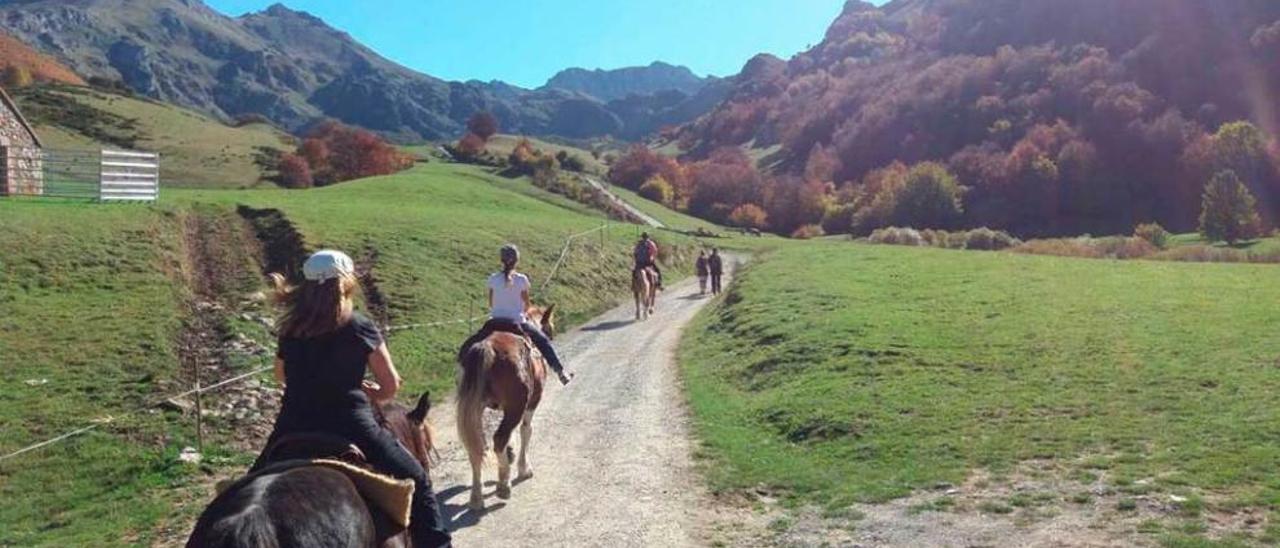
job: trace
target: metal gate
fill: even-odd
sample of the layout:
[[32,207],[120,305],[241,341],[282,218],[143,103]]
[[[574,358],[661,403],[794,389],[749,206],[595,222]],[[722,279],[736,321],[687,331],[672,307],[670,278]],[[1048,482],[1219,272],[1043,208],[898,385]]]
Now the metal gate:
[[0,174],[0,195],[80,199],[104,201],[156,201],[159,191],[160,167],[158,154],[138,151],[0,147],[0,160],[3,164]]

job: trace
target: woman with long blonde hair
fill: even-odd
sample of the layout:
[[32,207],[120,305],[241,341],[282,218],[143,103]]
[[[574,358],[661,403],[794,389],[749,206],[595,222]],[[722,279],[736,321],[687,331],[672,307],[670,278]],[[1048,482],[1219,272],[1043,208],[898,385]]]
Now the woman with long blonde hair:
[[[429,479],[420,462],[375,420],[374,403],[393,400],[402,383],[381,333],[372,321],[354,309],[353,299],[358,286],[352,259],[340,251],[324,250],[311,255],[303,265],[304,282],[296,286],[289,285],[282,276],[273,273],[274,299],[283,311],[278,321],[278,348],[275,364],[275,377],[285,387],[282,405],[266,447],[270,448],[281,437],[290,433],[323,432],[342,437],[359,447],[375,470],[415,482],[412,504],[410,531],[415,547],[449,546],[450,541]],[[267,465],[265,451],[254,466],[255,470]],[[376,383],[364,379],[370,373]]]

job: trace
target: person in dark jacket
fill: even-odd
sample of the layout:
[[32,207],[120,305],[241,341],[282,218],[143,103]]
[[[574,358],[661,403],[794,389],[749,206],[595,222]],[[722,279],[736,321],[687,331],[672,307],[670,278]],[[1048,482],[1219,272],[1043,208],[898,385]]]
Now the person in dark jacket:
[[713,249],[711,255],[708,259],[708,266],[711,279],[712,291],[714,295],[718,295],[722,292],[721,281],[723,273],[723,260],[718,249]]
[[709,268],[707,255],[705,250],[699,251],[699,256],[696,261],[695,266],[696,274],[698,278],[700,290],[699,295],[705,295],[707,290],[707,285],[709,274]]
[[657,276],[657,284],[659,290],[663,289],[662,273],[657,263],[659,251],[657,244],[650,236],[647,232],[643,232],[639,241],[634,245],[633,254],[635,265],[635,272],[645,268],[651,268]]
[[[358,285],[352,259],[342,252],[327,250],[313,254],[303,265],[304,281],[297,287],[287,285],[283,277],[274,273],[275,299],[284,311],[278,323],[278,348],[275,363],[275,377],[284,387],[283,403],[266,447],[270,448],[281,437],[291,433],[322,432],[339,436],[358,446],[377,471],[414,482],[410,529],[415,547],[449,547],[451,540],[425,469],[393,435],[381,427],[375,417],[373,403],[393,400],[402,382],[380,331],[367,317],[353,310],[353,295]],[[257,470],[268,464],[264,450],[251,470]],[[374,382],[364,379],[371,372]]]

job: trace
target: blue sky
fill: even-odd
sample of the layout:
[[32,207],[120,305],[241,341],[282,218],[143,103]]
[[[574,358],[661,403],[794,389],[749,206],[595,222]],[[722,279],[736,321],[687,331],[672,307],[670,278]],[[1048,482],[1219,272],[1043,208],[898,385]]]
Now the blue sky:
[[[538,87],[557,71],[566,67],[611,68],[648,64],[656,59],[689,67],[699,74],[729,75],[737,72],[751,56],[765,51],[786,58],[818,42],[840,11],[845,0],[360,0],[285,0],[284,5],[316,15],[391,59],[416,70],[450,80],[502,80],[526,87]],[[205,0],[211,6],[231,16],[264,9],[276,0]]]

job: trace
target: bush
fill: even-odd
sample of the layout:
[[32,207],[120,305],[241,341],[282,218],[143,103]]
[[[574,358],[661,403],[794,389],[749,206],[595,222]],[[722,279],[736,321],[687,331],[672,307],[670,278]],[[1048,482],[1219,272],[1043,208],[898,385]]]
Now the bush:
[[1156,260],[1188,262],[1235,263],[1250,262],[1249,254],[1241,250],[1229,248],[1221,248],[1202,244],[1176,247],[1156,254],[1152,258]]
[[1167,249],[1170,236],[1170,233],[1157,223],[1144,223],[1136,226],[1134,232],[1134,236],[1145,240],[1158,249]]
[[311,188],[314,184],[311,169],[306,159],[296,154],[286,153],[279,158],[278,168],[281,185],[288,188]]
[[845,204],[834,204],[829,206],[824,214],[821,225],[825,233],[830,234],[848,234],[853,232],[854,215],[856,211],[856,206],[852,203]]
[[568,153],[567,151],[561,150],[556,155],[557,160],[563,169],[574,172],[580,173],[586,171],[586,166],[585,161],[581,159],[578,155]]
[[926,229],[920,233],[926,244],[934,247],[945,248],[949,248],[951,233],[942,230]]
[[913,166],[907,174],[905,183],[897,192],[894,198],[892,220],[895,224],[936,228],[946,228],[954,225],[960,218],[963,213],[961,198],[963,190],[954,176],[941,164],[929,162]]
[[1124,260],[1149,258],[1159,252],[1159,248],[1144,238],[1136,237],[1115,237],[1093,240],[1093,244],[1107,257]]
[[1091,258],[1095,259],[1104,257],[1102,250],[1090,244],[1088,240],[1083,238],[1062,238],[1058,239],[1044,239],[1030,240],[1012,248],[1012,252],[1026,254],[1081,258]]
[[806,240],[824,236],[825,234],[823,228],[820,226],[812,224],[802,226],[793,231],[790,238],[801,240]]
[[869,236],[868,240],[873,243],[885,245],[895,245],[921,247],[927,244],[920,232],[911,228],[890,227],[876,230]]
[[745,228],[763,229],[767,227],[768,223],[768,217],[765,211],[760,207],[753,204],[744,204],[736,208],[729,214],[728,219],[729,223],[736,227]]
[[1007,232],[992,230],[985,227],[970,230],[965,236],[966,245],[964,249],[992,251],[998,251],[1014,247],[1021,244],[1020,240],[1011,236]]
[[486,141],[481,137],[474,133],[468,132],[464,137],[460,139],[454,148],[453,153],[459,160],[471,160],[476,158],[483,153],[486,147]]
[[675,196],[675,191],[671,184],[660,176],[655,176],[641,186],[638,192],[642,197],[664,205],[671,206]]
[[497,119],[490,113],[481,111],[472,115],[468,121],[467,126],[469,134],[475,135],[480,138],[483,142],[487,142],[492,136],[498,132],[499,126]]

